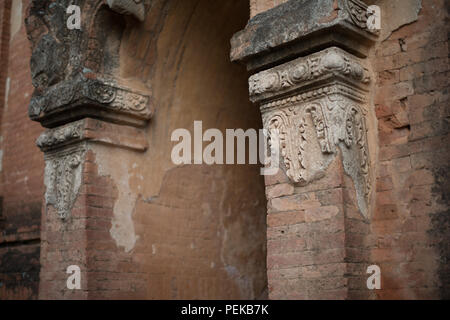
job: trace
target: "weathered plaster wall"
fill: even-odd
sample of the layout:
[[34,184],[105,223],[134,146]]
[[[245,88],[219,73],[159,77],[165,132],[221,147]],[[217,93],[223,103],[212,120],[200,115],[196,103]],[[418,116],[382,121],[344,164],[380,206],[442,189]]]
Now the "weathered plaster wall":
[[171,149],[176,143],[170,143],[172,131],[178,128],[185,128],[193,132],[193,120],[202,120],[204,129],[217,128],[224,132],[228,128],[262,128],[261,117],[258,110],[248,102],[247,75],[243,67],[229,63],[229,41],[233,33],[244,27],[248,17],[248,3],[241,1],[153,1],[145,22],[126,30],[121,49],[121,77],[138,79],[147,83],[153,93],[155,113],[148,127],[149,150],[142,155],[118,151],[116,159],[111,159],[106,149],[94,148],[100,175],[110,176],[118,192],[110,234],[120,249],[130,252],[133,261],[147,276],[147,298],[264,298],[266,286],[265,249],[265,217],[266,213],[263,180],[258,166],[221,166],[194,165],[176,166],[171,161]]

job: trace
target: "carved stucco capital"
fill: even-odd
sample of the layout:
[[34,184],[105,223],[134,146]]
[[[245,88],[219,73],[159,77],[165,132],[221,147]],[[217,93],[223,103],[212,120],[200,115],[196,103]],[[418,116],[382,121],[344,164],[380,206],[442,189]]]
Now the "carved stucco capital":
[[150,93],[135,89],[121,84],[115,79],[102,79],[98,78],[92,79],[81,74],[70,80],[60,82],[46,90],[45,94],[41,95],[36,94],[32,97],[29,108],[29,115],[32,120],[39,121],[46,127],[53,127],[60,124],[65,123],[77,118],[89,116],[96,118],[101,118],[107,121],[121,123],[142,128],[152,116],[151,98]]
[[344,170],[352,179],[355,186],[358,205],[362,214],[367,217],[372,187],[372,183],[366,121],[367,108],[366,103],[367,88],[370,81],[369,73],[361,60],[338,48],[330,48],[320,52],[273,68],[254,75],[249,79],[249,88],[251,99],[261,105],[264,128],[271,132],[278,130],[282,161],[287,175],[293,183],[303,186],[323,177],[328,167],[339,151],[342,156]]
[[[30,66],[33,84],[35,88],[29,107],[29,115],[32,120],[39,122],[48,129],[37,139],[37,144],[44,154],[46,164],[44,178],[46,189],[45,199],[46,205],[54,207],[62,219],[68,218],[78,195],[82,182],[86,151],[96,143],[142,152],[148,148],[144,128],[153,114],[151,90],[148,86],[135,80],[122,79],[118,76],[120,68],[120,46],[126,26],[132,27],[136,24],[121,15],[132,15],[142,22],[145,17],[144,0],[33,0],[30,4],[26,21],[27,32],[32,48],[32,54]],[[81,25],[79,29],[68,29],[66,22],[68,5],[78,5],[81,9]]]
[[81,7],[82,16],[80,29],[71,30],[66,27],[66,9],[72,2],[68,0],[55,1],[47,0],[34,0],[30,5],[29,13],[26,19],[27,32],[32,45],[31,70],[32,80],[35,90],[30,103],[29,114],[31,119],[39,122],[45,127],[55,127],[85,117],[96,117],[107,121],[141,127],[145,126],[152,114],[150,103],[150,89],[141,83],[127,86],[127,82],[117,76],[120,65],[120,44],[127,21],[112,11],[135,15],[140,20],[144,19],[145,8],[143,0],[80,0],[75,3]]

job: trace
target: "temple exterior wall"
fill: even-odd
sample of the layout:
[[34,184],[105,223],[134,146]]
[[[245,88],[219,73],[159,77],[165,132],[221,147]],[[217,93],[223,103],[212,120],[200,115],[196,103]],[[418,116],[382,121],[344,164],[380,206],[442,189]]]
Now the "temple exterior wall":
[[[41,1],[7,0],[0,3],[0,201],[0,299],[444,299],[449,299],[449,205],[448,6],[445,0],[315,0],[260,0],[242,1],[146,0],[126,5],[114,0]],[[186,128],[195,142],[194,121],[202,121],[202,129],[263,129],[280,131],[280,171],[275,175],[261,176],[260,165],[174,164],[172,132]],[[70,1],[81,7],[81,30],[68,30],[65,16]],[[375,4],[381,9],[381,29],[375,33],[367,28],[366,6]],[[81,290],[69,290],[66,281],[70,264],[81,267]],[[373,264],[381,269],[381,289],[367,289],[367,268]],[[198,159],[199,153],[192,149],[192,159]],[[274,146],[274,135],[265,141]]]

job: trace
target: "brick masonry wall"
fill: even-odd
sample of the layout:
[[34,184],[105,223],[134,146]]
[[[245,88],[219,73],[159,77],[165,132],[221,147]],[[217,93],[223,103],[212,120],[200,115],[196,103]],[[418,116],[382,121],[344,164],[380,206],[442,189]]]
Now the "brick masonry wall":
[[366,289],[365,271],[369,263],[370,252],[367,247],[365,238],[369,232],[369,224],[358,211],[353,182],[344,173],[341,156],[337,156],[327,170],[325,177],[303,187],[294,187],[281,170],[276,176],[266,176],[266,194],[268,199],[267,234],[267,261],[269,289],[269,298],[274,299],[366,299],[373,296]]
[[347,280],[344,276],[347,268],[343,258],[346,256],[344,211],[343,204],[343,172],[339,157],[338,156],[327,171],[326,177],[296,190],[282,170],[276,176],[266,176],[266,194],[268,199],[267,234],[267,262],[270,299],[345,299],[347,295]]
[[375,87],[375,107],[378,120],[379,156],[377,183],[376,210],[372,218],[370,239],[371,259],[382,268],[382,290],[377,292],[378,298],[386,299],[409,298],[449,298],[449,219],[449,139],[449,124],[448,91],[449,87],[448,38],[448,0],[423,1],[417,21],[396,30],[376,48],[373,59],[377,80]]
[[[2,220],[0,224],[0,299],[10,298],[19,299],[37,299],[39,278],[40,232],[41,203],[43,195],[43,158],[41,153],[35,145],[35,141],[40,131],[40,125],[30,121],[27,112],[30,97],[33,91],[29,69],[30,53],[29,44],[23,24],[28,1],[6,1],[2,1],[0,7],[9,9],[10,4],[12,18],[7,14],[0,15],[2,28],[1,49],[9,48],[8,52],[2,52],[0,80],[0,99],[1,123],[0,156],[1,168],[0,195],[3,199],[2,208]],[[4,60],[5,55],[10,58]]]

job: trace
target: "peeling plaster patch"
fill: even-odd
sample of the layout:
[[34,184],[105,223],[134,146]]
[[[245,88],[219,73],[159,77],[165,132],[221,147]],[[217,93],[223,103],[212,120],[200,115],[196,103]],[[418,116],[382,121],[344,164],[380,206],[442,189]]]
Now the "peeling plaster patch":
[[224,215],[220,215],[220,229],[223,233],[220,255],[220,259],[229,278],[235,283],[238,288],[240,292],[241,296],[248,297],[253,297],[253,284],[251,280],[241,273],[237,267],[233,265],[233,257],[228,253],[232,251],[235,244],[229,236],[230,230],[234,225],[230,225],[226,226],[224,219],[231,216],[232,213],[230,205],[226,202],[226,197],[228,189],[228,182],[222,179],[223,187],[223,192],[222,196],[220,200],[220,207],[222,212],[228,212]]
[[136,235],[132,215],[134,212],[137,199],[137,194],[133,192],[129,184],[131,176],[129,169],[133,166],[127,159],[126,154],[119,154],[115,157],[111,157],[111,151],[106,147],[98,145],[91,149],[95,153],[99,174],[103,176],[107,176],[111,177],[118,191],[118,197],[114,205],[113,213],[112,226],[110,230],[111,237],[115,240],[117,246],[124,248],[125,252],[130,252],[134,248],[139,237]]
[[11,34],[10,41],[14,41],[13,40],[16,34],[20,31],[22,24],[22,0],[13,0],[11,11],[11,21],[10,19],[11,27]]
[[381,15],[382,21],[380,39],[382,41],[386,40],[393,32],[403,26],[411,23],[417,21],[420,12],[422,8],[422,0],[398,0],[394,1],[390,0],[383,0],[376,3],[381,9]]

